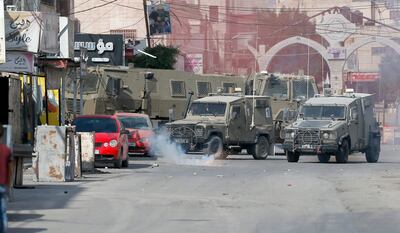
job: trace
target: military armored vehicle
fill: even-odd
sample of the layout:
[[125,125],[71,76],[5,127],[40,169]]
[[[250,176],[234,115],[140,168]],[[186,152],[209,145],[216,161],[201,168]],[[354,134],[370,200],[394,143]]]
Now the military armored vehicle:
[[[271,104],[275,127],[276,143],[282,143],[284,139],[284,128],[295,120],[297,115],[300,104],[319,93],[317,87],[314,77],[305,75],[284,74],[274,73],[262,72],[256,74],[248,79],[248,83],[246,93],[251,94],[254,88],[256,94],[270,96],[271,98]],[[255,88],[253,87],[253,83],[255,83]]]
[[[187,109],[189,99],[193,100],[204,97],[220,89],[226,93],[233,92],[234,88],[244,88],[245,81],[244,77],[228,75],[198,75],[186,72],[171,70],[145,69],[110,66],[89,68],[87,74],[82,83],[84,91],[83,96],[84,105],[83,114],[107,114],[111,115],[118,111],[127,112],[139,112],[148,114],[154,120],[166,121],[171,120],[182,119]],[[67,83],[67,87],[66,100],[68,112],[72,115],[73,97],[73,87],[72,83]]]
[[380,133],[378,124],[373,113],[373,104],[372,95],[366,94],[352,93],[351,91],[342,96],[323,96],[311,98],[302,105],[298,118],[294,123],[285,128],[285,139],[283,145],[285,151],[289,162],[298,162],[300,155],[317,155],[320,162],[327,163],[332,155],[336,157],[336,162],[341,163],[347,163],[349,154],[356,152],[360,152],[365,153],[367,161],[373,163],[378,161],[380,152]]
[[234,94],[215,94],[193,101],[185,118],[171,123],[166,124],[172,140],[180,145],[187,152],[203,152],[218,159],[225,158],[230,154],[240,152],[243,148],[256,159],[266,159],[268,155],[273,152],[274,134],[272,113],[269,97],[263,96],[246,96],[240,93]]

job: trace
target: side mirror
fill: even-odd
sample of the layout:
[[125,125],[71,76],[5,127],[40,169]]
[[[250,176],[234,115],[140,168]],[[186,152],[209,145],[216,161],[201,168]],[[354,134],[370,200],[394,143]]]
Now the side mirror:
[[129,135],[130,133],[130,131],[125,129],[126,130],[122,130],[121,133],[122,134],[124,134]]
[[351,114],[351,120],[356,121],[358,120],[358,113],[356,111],[352,111]]
[[237,112],[233,111],[232,111],[230,115],[230,119],[233,120],[237,119],[238,117],[238,116]]

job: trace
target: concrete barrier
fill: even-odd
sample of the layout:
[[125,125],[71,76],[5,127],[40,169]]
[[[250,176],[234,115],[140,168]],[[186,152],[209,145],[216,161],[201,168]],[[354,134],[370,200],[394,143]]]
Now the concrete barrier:
[[95,170],[95,165],[94,161],[95,157],[95,134],[92,132],[87,132],[83,133],[77,133],[80,135],[81,143],[81,152],[82,168],[82,172],[94,172]]
[[34,180],[41,182],[54,182],[73,181],[75,176],[75,135],[74,128],[66,126],[38,126],[35,131],[35,142],[34,149],[36,156],[33,160],[32,166],[35,172]]

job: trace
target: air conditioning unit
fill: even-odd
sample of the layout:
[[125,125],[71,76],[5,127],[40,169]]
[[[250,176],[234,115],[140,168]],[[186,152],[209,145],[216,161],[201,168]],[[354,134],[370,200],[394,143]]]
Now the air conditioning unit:
[[6,8],[7,11],[17,11],[17,6],[15,5],[7,5]]

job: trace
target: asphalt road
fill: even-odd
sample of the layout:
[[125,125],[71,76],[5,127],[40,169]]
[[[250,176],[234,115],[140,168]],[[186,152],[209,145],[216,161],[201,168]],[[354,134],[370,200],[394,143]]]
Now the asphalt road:
[[349,164],[319,164],[314,157],[302,157],[299,164],[288,164],[283,156],[272,157],[264,161],[256,161],[247,155],[235,156],[223,161],[202,160],[198,157],[180,161],[178,165],[163,157],[153,161],[147,158],[135,158],[128,169],[101,169],[100,173],[87,175],[79,182],[60,184],[31,183],[37,188],[15,190],[14,197],[9,207],[10,232],[55,232],[59,233],[118,232],[186,233],[209,232],[291,232],[317,233],[326,232],[355,233],[400,232],[400,147],[384,146],[379,163],[369,165],[361,154],[351,157]]

